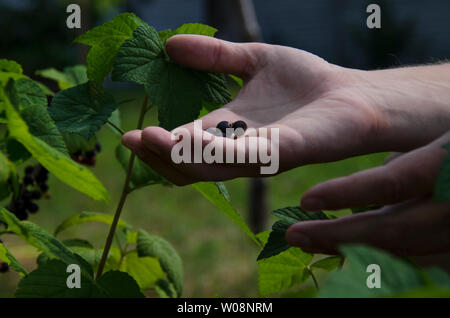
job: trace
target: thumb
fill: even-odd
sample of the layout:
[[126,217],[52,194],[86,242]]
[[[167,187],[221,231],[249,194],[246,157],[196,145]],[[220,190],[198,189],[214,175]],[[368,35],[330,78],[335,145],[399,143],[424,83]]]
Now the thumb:
[[221,40],[206,36],[196,35],[177,35],[168,39],[166,43],[166,50],[171,59],[184,66],[200,70],[213,72],[234,74],[243,78],[248,78],[252,76],[257,68],[257,60],[255,46],[264,46],[260,44],[255,44],[235,43]]

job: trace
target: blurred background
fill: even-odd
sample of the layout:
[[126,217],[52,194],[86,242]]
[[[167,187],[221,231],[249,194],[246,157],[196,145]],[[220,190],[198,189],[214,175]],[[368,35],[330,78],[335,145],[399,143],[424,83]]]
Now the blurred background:
[[[206,23],[219,29],[217,37],[233,41],[257,41],[300,48],[318,55],[333,63],[348,67],[371,69],[437,62],[450,56],[449,20],[450,2],[445,0],[422,1],[418,0],[374,1],[348,0],[252,0],[90,0],[79,1],[53,0],[0,0],[0,57],[15,60],[22,65],[26,74],[32,77],[36,70],[52,67],[59,69],[76,64],[84,64],[88,48],[71,43],[76,36],[122,12],[133,12],[158,30],[177,27],[186,22]],[[184,261],[186,297],[247,297],[258,296],[256,258],[258,249],[231,221],[190,187],[172,188],[153,186],[145,188],[130,195],[122,215],[127,222],[164,237],[176,247]],[[226,182],[233,204],[256,232],[270,228],[271,220],[267,213],[276,208],[298,204],[302,193],[319,182],[382,164],[387,154],[375,154],[333,163],[301,167],[269,179],[239,179]],[[119,141],[116,135],[106,128],[97,135],[103,147],[93,171],[105,184],[113,198],[109,204],[98,203],[64,185],[54,178],[50,180],[50,199],[42,202],[40,212],[29,219],[51,232],[65,218],[79,211],[96,211],[112,214],[122,187],[124,173],[114,158],[114,150]],[[106,83],[106,87],[114,87],[114,93],[118,99],[134,99],[120,107],[124,129],[129,130],[135,126],[143,91],[135,86]],[[61,238],[78,237],[88,239],[98,247],[103,245],[107,234],[107,227],[102,224],[68,230]],[[4,241],[27,269],[34,269],[37,252],[18,239],[7,236]],[[71,3],[79,3],[82,13],[82,30],[66,29],[66,6]],[[13,296],[19,276],[13,272],[0,274],[0,298]],[[381,5],[382,29],[368,29],[366,7],[370,2]],[[146,125],[157,124],[154,113],[147,116]],[[39,79],[56,91],[55,84]]]

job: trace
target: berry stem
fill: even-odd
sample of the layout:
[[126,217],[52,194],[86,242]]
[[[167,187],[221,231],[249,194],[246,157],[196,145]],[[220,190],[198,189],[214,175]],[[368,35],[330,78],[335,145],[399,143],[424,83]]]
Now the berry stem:
[[[96,278],[98,278],[102,275],[103,271],[112,243],[120,216],[127,197],[129,193],[129,186],[135,158],[135,154],[132,152],[129,160],[126,177],[120,199],[116,209],[113,221],[110,228],[99,266],[97,271]],[[142,129],[144,119],[147,107],[148,100],[148,96],[145,95],[138,120],[137,129]]]
[[109,120],[107,120],[107,123],[112,127],[120,133],[118,134],[124,135],[125,133],[122,129]]

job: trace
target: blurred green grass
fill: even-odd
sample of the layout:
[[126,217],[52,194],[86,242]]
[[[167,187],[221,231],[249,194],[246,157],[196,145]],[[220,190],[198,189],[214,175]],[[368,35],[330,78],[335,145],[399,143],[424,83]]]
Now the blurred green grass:
[[[217,295],[225,297],[258,297],[256,257],[259,251],[256,245],[223,214],[191,187],[175,187],[151,186],[132,193],[128,198],[121,217],[136,228],[142,228],[154,234],[161,235],[173,244],[183,259],[185,272],[185,282],[184,297],[213,297]],[[92,170],[105,185],[111,194],[111,203],[96,202],[70,188],[53,177],[49,181],[51,198],[47,200],[41,200],[41,210],[36,214],[31,216],[30,220],[42,226],[51,233],[61,221],[73,214],[82,211],[95,211],[113,214],[120,194],[125,174],[115,157],[114,152],[116,146],[120,141],[119,137],[105,126],[98,135],[103,149],[97,156],[97,164]],[[334,163],[312,165],[298,168],[274,177],[267,179],[270,209],[298,204],[303,192],[317,183],[382,164],[387,154],[383,153],[357,157]],[[131,102],[121,105],[122,128],[130,131],[135,126],[142,97],[141,93],[133,88],[115,92],[117,100],[135,99]],[[104,245],[108,229],[106,225],[92,224],[93,225],[75,227],[64,232],[60,238],[81,238],[89,240],[97,247]],[[226,183],[233,204],[245,219],[248,205],[248,179],[235,179]],[[29,271],[35,268],[35,259],[37,252],[19,239],[11,236],[3,236],[3,240],[10,249]],[[0,297],[9,297],[13,296],[19,276],[13,272],[0,275]],[[145,125],[156,124],[156,113],[154,109],[147,115]]]

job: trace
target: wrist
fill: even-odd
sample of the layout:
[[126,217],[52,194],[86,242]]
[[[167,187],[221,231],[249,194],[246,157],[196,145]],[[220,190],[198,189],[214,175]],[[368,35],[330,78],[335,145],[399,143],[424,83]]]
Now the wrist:
[[450,64],[442,65],[403,68],[374,71],[347,70],[350,79],[348,84],[361,94],[364,101],[376,115],[372,127],[373,142],[380,147],[380,151],[407,151],[425,145],[450,130]]

